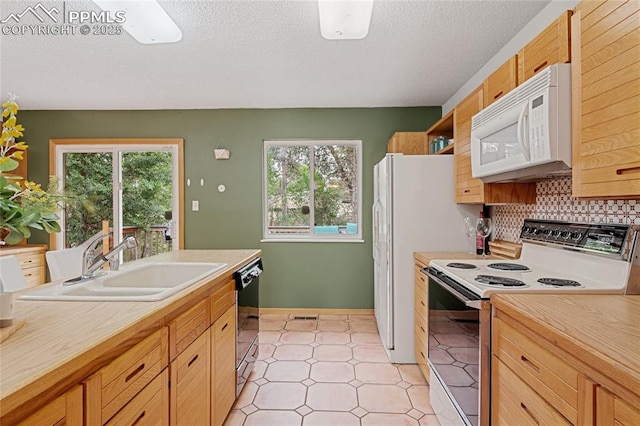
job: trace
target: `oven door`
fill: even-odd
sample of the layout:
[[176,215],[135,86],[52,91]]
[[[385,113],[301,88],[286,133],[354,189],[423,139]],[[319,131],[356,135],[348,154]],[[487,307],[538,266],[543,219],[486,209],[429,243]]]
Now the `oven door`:
[[432,270],[428,275],[429,332],[428,357],[432,380],[431,387],[431,403],[441,424],[451,424],[480,425],[480,369],[481,339],[481,320],[483,316],[482,301],[479,297],[443,274]]

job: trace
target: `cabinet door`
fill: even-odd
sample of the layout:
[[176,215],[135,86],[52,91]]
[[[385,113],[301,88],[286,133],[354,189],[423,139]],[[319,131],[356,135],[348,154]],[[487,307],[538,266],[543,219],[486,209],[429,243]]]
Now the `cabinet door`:
[[406,155],[425,155],[429,153],[427,145],[426,132],[395,132],[388,142],[387,149],[387,153],[402,153]]
[[455,183],[456,192],[455,197],[456,203],[481,204],[484,202],[484,185],[481,180],[472,178],[471,161],[471,120],[474,115],[483,109],[483,88],[479,87],[456,106],[454,117],[454,136],[456,145],[454,155],[455,159],[454,163]]
[[417,262],[414,267],[415,283],[414,287],[415,289],[415,344],[415,354],[418,365],[424,376],[429,382],[429,369],[427,361],[428,325],[428,308],[427,278],[425,274],[421,272],[422,268],[426,266],[421,263]]
[[211,401],[211,406],[213,410],[213,425],[218,426],[222,425],[235,400],[236,380],[235,368],[236,364],[236,306],[233,305],[217,320],[211,328],[211,353],[214,360],[213,364],[211,386],[212,386]]
[[602,387],[598,387],[596,391],[596,413],[597,425],[602,426],[630,426],[640,424],[640,409],[625,401]]
[[575,197],[628,198],[640,196],[640,61],[640,36],[639,1],[584,1],[579,4],[572,19],[572,50],[573,54],[572,73],[572,129],[573,141],[572,192]]
[[170,417],[172,425],[210,425],[210,382],[211,374],[210,351],[210,335],[208,331],[202,334],[172,361],[170,365]]
[[550,65],[558,63],[566,63],[571,61],[570,52],[570,21],[571,11],[566,11],[537,36],[518,52],[518,85],[522,83]]
[[508,93],[516,87],[518,83],[517,78],[517,56],[513,56],[489,76],[484,82],[483,88],[484,100],[484,107],[486,107]]
[[74,388],[45,406],[18,424],[23,425],[41,425],[45,426],[54,425],[80,426],[83,425],[83,393],[82,386],[79,385]]

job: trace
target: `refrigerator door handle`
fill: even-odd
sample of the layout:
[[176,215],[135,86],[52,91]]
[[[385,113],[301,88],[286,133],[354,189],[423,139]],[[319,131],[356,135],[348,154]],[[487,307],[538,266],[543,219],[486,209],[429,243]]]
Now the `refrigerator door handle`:
[[376,200],[372,207],[373,229],[373,253],[372,253],[374,260],[378,260],[376,254],[378,250],[379,240],[379,216],[378,211],[379,200]]

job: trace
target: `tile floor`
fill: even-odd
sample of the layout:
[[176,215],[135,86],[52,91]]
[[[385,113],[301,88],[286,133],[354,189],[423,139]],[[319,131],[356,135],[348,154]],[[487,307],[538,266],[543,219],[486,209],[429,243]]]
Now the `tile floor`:
[[295,319],[289,315],[265,314],[260,319],[260,356],[255,365],[254,370],[226,421],[224,426],[374,426],[402,426],[439,425],[429,402],[429,387],[416,365],[395,365],[390,363],[381,344],[374,317],[369,315],[320,315],[318,320]]

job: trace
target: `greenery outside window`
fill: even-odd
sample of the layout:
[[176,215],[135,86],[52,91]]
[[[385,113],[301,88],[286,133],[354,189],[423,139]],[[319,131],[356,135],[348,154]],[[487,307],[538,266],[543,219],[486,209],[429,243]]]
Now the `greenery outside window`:
[[296,141],[266,140],[264,144],[264,240],[319,241],[360,241],[362,237],[362,191],[361,187],[362,175],[362,140],[318,140]]

